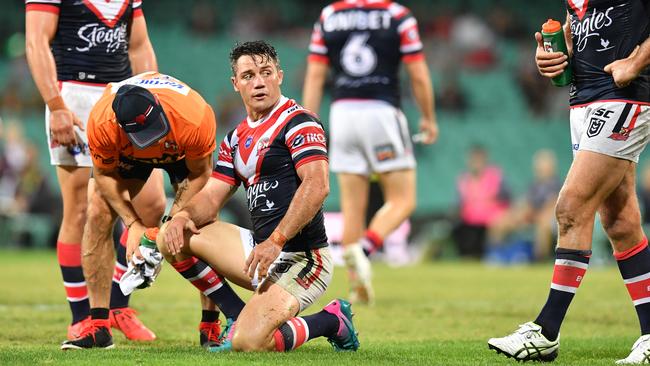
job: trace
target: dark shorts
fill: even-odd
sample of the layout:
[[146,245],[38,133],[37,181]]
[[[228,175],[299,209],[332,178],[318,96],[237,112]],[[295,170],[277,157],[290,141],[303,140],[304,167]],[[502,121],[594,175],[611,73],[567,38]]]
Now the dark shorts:
[[189,171],[185,163],[185,158],[172,163],[163,163],[157,164],[129,159],[121,156],[118,166],[118,173],[122,179],[136,179],[146,181],[154,168],[159,168],[165,170],[167,173],[171,184],[175,185],[186,179],[189,174]]

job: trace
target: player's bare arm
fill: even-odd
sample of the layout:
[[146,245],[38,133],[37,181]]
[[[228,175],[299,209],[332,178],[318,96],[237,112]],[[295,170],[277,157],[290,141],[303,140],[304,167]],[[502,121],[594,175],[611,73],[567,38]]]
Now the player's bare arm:
[[198,228],[214,221],[217,217],[219,211],[232,195],[236,191],[236,187],[217,179],[209,179],[206,185],[196,194],[190,199],[187,205],[175,214],[162,230],[164,243],[172,255],[179,254],[184,244],[185,231],[188,231],[193,234],[199,234]]
[[146,229],[141,219],[136,212],[132,204],[129,191],[123,179],[119,177],[117,169],[104,169],[95,167],[93,174],[99,191],[106,200],[122,219],[129,230],[127,242],[127,260],[131,261],[131,257],[135,254],[140,257],[138,247],[140,238],[144,233]]
[[145,18],[144,16],[140,16],[133,19],[132,28],[129,45],[129,57],[133,74],[139,74],[148,71],[157,71],[158,67],[156,57],[148,35]]
[[328,163],[324,160],[317,160],[303,165],[296,169],[301,182],[285,215],[269,238],[256,246],[247,259],[244,270],[250,278],[254,277],[256,268],[260,278],[265,277],[270,266],[280,253],[285,243],[296,235],[306,225],[311,221],[322,206],[329,192]]
[[323,90],[329,68],[326,63],[313,61],[309,61],[307,67],[305,81],[303,87],[302,103],[305,108],[313,112],[319,114],[320,106],[322,100]]
[[200,191],[207,182],[210,176],[212,169],[212,156],[211,154],[199,159],[187,159],[186,162],[189,172],[188,177],[176,187],[176,195],[170,211],[170,216],[172,216],[182,208],[186,206],[188,201],[197,193]]
[[421,114],[420,125],[420,131],[425,134],[425,138],[422,143],[431,144],[437,140],[438,134],[438,128],[435,113],[435,107],[434,94],[429,69],[424,59],[420,60],[414,61],[405,64],[406,69],[411,81],[414,97]]
[[604,70],[613,76],[615,84],[620,88],[628,86],[634,79],[636,79],[643,69],[650,65],[650,38],[648,38],[631,53],[627,58],[615,61],[605,66]]
[[57,31],[58,15],[49,12],[39,11],[27,11],[26,16],[26,55],[33,79],[43,99],[51,112],[50,119],[51,136],[54,142],[64,145],[73,145],[77,143],[73,127],[75,125],[83,130],[83,124],[66,106],[60,94],[57,79],[56,65],[50,47],[50,43]]

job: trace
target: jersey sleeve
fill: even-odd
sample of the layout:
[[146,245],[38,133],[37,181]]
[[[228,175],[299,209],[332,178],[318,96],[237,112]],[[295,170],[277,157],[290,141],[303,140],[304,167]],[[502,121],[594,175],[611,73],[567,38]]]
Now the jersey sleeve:
[[133,0],[132,4],[133,14],[133,18],[140,17],[138,16],[143,16],[142,4],[142,0]]
[[93,162],[93,166],[103,169],[110,170],[117,167],[119,160],[119,131],[109,123],[100,123],[91,113],[87,126],[88,130],[87,134],[89,147]]
[[212,178],[218,179],[232,186],[238,186],[240,182],[234,170],[234,150],[230,143],[234,131],[232,131],[225,136],[221,144],[220,143],[218,158],[214,166],[212,174]]
[[409,9],[399,4],[394,3],[388,8],[392,15],[396,19],[397,25],[397,31],[399,35],[400,43],[400,53],[402,56],[402,61],[406,63],[416,61],[424,60],[423,45],[419,33],[417,20],[410,11]]
[[61,0],[25,0],[26,11],[41,11],[50,12],[55,14],[59,14],[61,4]]
[[325,43],[325,40],[323,34],[323,14],[320,18],[314,25],[309,46],[309,51],[310,53],[308,59],[310,61],[319,62],[328,64],[329,62],[328,49]]
[[315,117],[307,113],[303,113],[295,117],[288,123],[284,137],[286,146],[289,150],[293,162],[296,169],[309,162],[319,160],[327,160],[327,145],[325,132],[320,121]]
[[185,155],[187,159],[200,159],[213,153],[216,147],[216,121],[214,113],[211,107],[207,104],[205,104],[205,110],[201,124],[190,133],[187,137]]

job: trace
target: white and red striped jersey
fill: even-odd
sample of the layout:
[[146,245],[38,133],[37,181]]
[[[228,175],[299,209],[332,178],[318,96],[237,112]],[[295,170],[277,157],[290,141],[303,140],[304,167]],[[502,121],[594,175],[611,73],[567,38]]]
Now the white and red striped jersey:
[[123,80],[132,75],[128,52],[131,24],[133,18],[143,16],[142,9],[142,0],[25,0],[26,11],[41,11],[50,12],[58,15],[57,31],[51,45],[57,69],[57,77],[59,81],[78,81],[103,84]]
[[323,62],[331,65],[333,72],[333,99],[373,99],[386,101],[398,107],[400,102],[398,71],[401,62],[410,62],[423,59],[423,46],[420,38],[416,19],[406,7],[392,1],[374,0],[346,0],[336,2],[324,8],[314,27],[309,48],[310,52],[309,60],[313,62]]
[[[235,186],[243,183],[247,193],[248,206],[251,216],[255,242],[259,243],[267,239],[287,212],[290,203],[301,182],[296,170],[303,164],[318,160],[327,160],[327,150],[325,132],[319,119],[294,101],[283,96],[276,107],[263,119],[256,121],[245,119],[233,130],[226,135],[220,146],[218,158],[213,171],[212,177]],[[327,246],[327,240],[322,213],[320,209],[316,216],[301,231],[298,235],[287,242],[283,251],[303,251]]]

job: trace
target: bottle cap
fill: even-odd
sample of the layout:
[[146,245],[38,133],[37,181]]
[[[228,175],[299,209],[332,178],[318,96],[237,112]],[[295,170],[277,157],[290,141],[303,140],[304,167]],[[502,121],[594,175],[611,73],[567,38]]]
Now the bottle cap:
[[554,33],[559,31],[563,28],[560,22],[552,19],[548,19],[547,22],[542,25],[542,32],[547,33]]
[[155,248],[157,247],[156,243],[156,239],[159,231],[159,227],[154,227],[152,228],[148,228],[145,232],[140,240],[140,245],[147,246],[145,247]]

